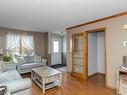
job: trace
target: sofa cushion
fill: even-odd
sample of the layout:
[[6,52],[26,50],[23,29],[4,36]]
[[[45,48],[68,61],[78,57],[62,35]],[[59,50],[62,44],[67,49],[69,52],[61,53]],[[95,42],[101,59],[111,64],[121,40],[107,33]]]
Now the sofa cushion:
[[44,65],[43,64],[37,63],[26,63],[28,64],[23,64],[19,67],[21,67],[21,69],[25,69],[34,68],[40,66]]
[[0,86],[7,86],[7,87],[11,93],[13,93],[24,90],[30,88],[31,84],[31,80],[29,79],[21,79],[17,80],[8,82],[1,83]]
[[34,61],[34,56],[30,55],[26,55],[28,56],[23,56],[24,61],[22,62],[25,63],[27,64],[28,63],[33,63]]
[[15,60],[18,62],[23,63],[24,61],[24,60],[23,56],[19,55],[15,55]]
[[9,71],[5,71],[7,72],[0,73],[0,83],[9,81],[13,81],[17,79],[21,79],[21,77],[17,71],[15,70],[11,70]]
[[29,56],[30,62],[30,63],[34,63],[34,56]]
[[37,63],[42,63],[41,60],[42,62],[41,57],[42,56],[39,56],[35,55],[34,58],[34,62]]

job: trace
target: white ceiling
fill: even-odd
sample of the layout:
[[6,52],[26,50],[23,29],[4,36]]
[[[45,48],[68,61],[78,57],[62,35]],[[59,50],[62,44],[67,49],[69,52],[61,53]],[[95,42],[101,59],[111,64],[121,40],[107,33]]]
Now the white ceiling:
[[107,16],[115,14],[120,12],[127,11],[127,0],[0,0],[0,27],[5,27],[19,29],[34,31],[47,32],[60,32],[65,30],[65,28],[82,23]]

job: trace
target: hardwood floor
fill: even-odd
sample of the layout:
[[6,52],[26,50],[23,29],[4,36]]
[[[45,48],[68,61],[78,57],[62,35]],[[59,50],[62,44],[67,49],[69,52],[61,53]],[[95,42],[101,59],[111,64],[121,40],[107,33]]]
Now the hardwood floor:
[[[115,92],[116,91],[105,87],[104,84],[104,76],[102,75],[96,75],[89,78],[88,81],[83,81],[85,80],[75,78],[70,76],[70,74],[66,73],[64,73],[63,80],[62,87],[56,87],[49,90],[47,90],[45,94],[43,94],[40,88],[34,83],[32,83],[31,91],[31,95],[116,95]],[[27,75],[23,75],[23,77],[30,77],[30,76],[28,73]]]

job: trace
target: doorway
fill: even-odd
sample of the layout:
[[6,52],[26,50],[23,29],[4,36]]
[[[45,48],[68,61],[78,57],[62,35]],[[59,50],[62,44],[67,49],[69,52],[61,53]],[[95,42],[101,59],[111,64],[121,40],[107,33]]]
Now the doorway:
[[[101,80],[104,81],[105,81],[105,85],[107,86],[107,72],[106,55],[106,36],[105,34],[106,28],[98,28],[100,29],[88,30],[84,32],[76,33],[75,32],[72,36],[72,40],[73,38],[72,43],[72,70],[71,75],[74,76],[79,77],[84,79],[88,79],[91,76],[96,75],[94,74],[104,75],[103,79]],[[79,53],[79,56],[77,52],[76,54],[77,49],[76,48],[77,45],[74,45],[78,42],[77,41],[76,39],[78,38],[77,35],[81,36],[82,34],[83,36],[83,41],[84,41],[83,43],[79,42],[79,43],[83,45],[84,51],[82,52],[83,54],[84,59],[82,62],[81,58],[82,60],[82,54]],[[82,63],[83,61],[83,66],[81,66],[85,69],[80,68],[76,69],[77,67],[74,65],[79,65],[79,63]],[[76,62],[75,58],[76,60],[77,57],[79,59],[78,62]],[[82,73],[78,72],[82,70],[83,71]],[[80,51],[80,50],[78,47],[78,51]],[[91,42],[88,40],[91,39]],[[77,46],[79,47],[81,46]],[[90,52],[92,53],[89,53]]]
[[66,35],[52,34],[54,33],[50,34],[50,43],[51,49],[50,47],[51,51],[50,49],[51,53],[51,67],[55,68],[55,69],[59,68],[63,70],[61,71],[66,71]]
[[51,42],[52,50],[51,62],[52,64],[50,65],[56,65],[61,64],[61,39],[57,38],[58,39],[52,38]]
[[105,38],[106,38],[105,31],[106,28],[101,28],[103,29],[98,29],[87,31],[88,35],[88,42],[87,40],[88,44],[88,78],[92,77],[90,76],[99,75],[103,75],[105,78],[105,84],[107,84],[107,78],[106,74],[107,76],[106,69],[107,68],[106,65],[107,67],[106,62],[106,49],[105,45],[106,47]]
[[105,74],[105,56],[104,52],[105,54],[104,49],[104,32],[102,31],[98,31],[100,32],[88,33],[88,76],[91,76],[97,73],[104,74]]

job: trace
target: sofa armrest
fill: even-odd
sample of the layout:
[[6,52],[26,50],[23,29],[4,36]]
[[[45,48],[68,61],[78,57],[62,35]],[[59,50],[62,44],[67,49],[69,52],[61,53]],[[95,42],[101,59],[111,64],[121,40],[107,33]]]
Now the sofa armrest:
[[7,89],[12,93],[13,93],[25,90],[26,89],[30,89],[31,85],[31,80],[28,78],[24,78],[26,79],[18,79],[13,81],[3,82],[5,83],[0,83],[0,86],[4,86],[2,85],[7,86]]
[[45,67],[46,66],[47,60],[48,59],[42,59],[42,63]]
[[42,62],[41,57],[42,56],[35,55],[34,60],[35,63],[41,63]]
[[21,65],[21,63],[17,63],[17,70],[20,74],[21,68],[22,63]]

